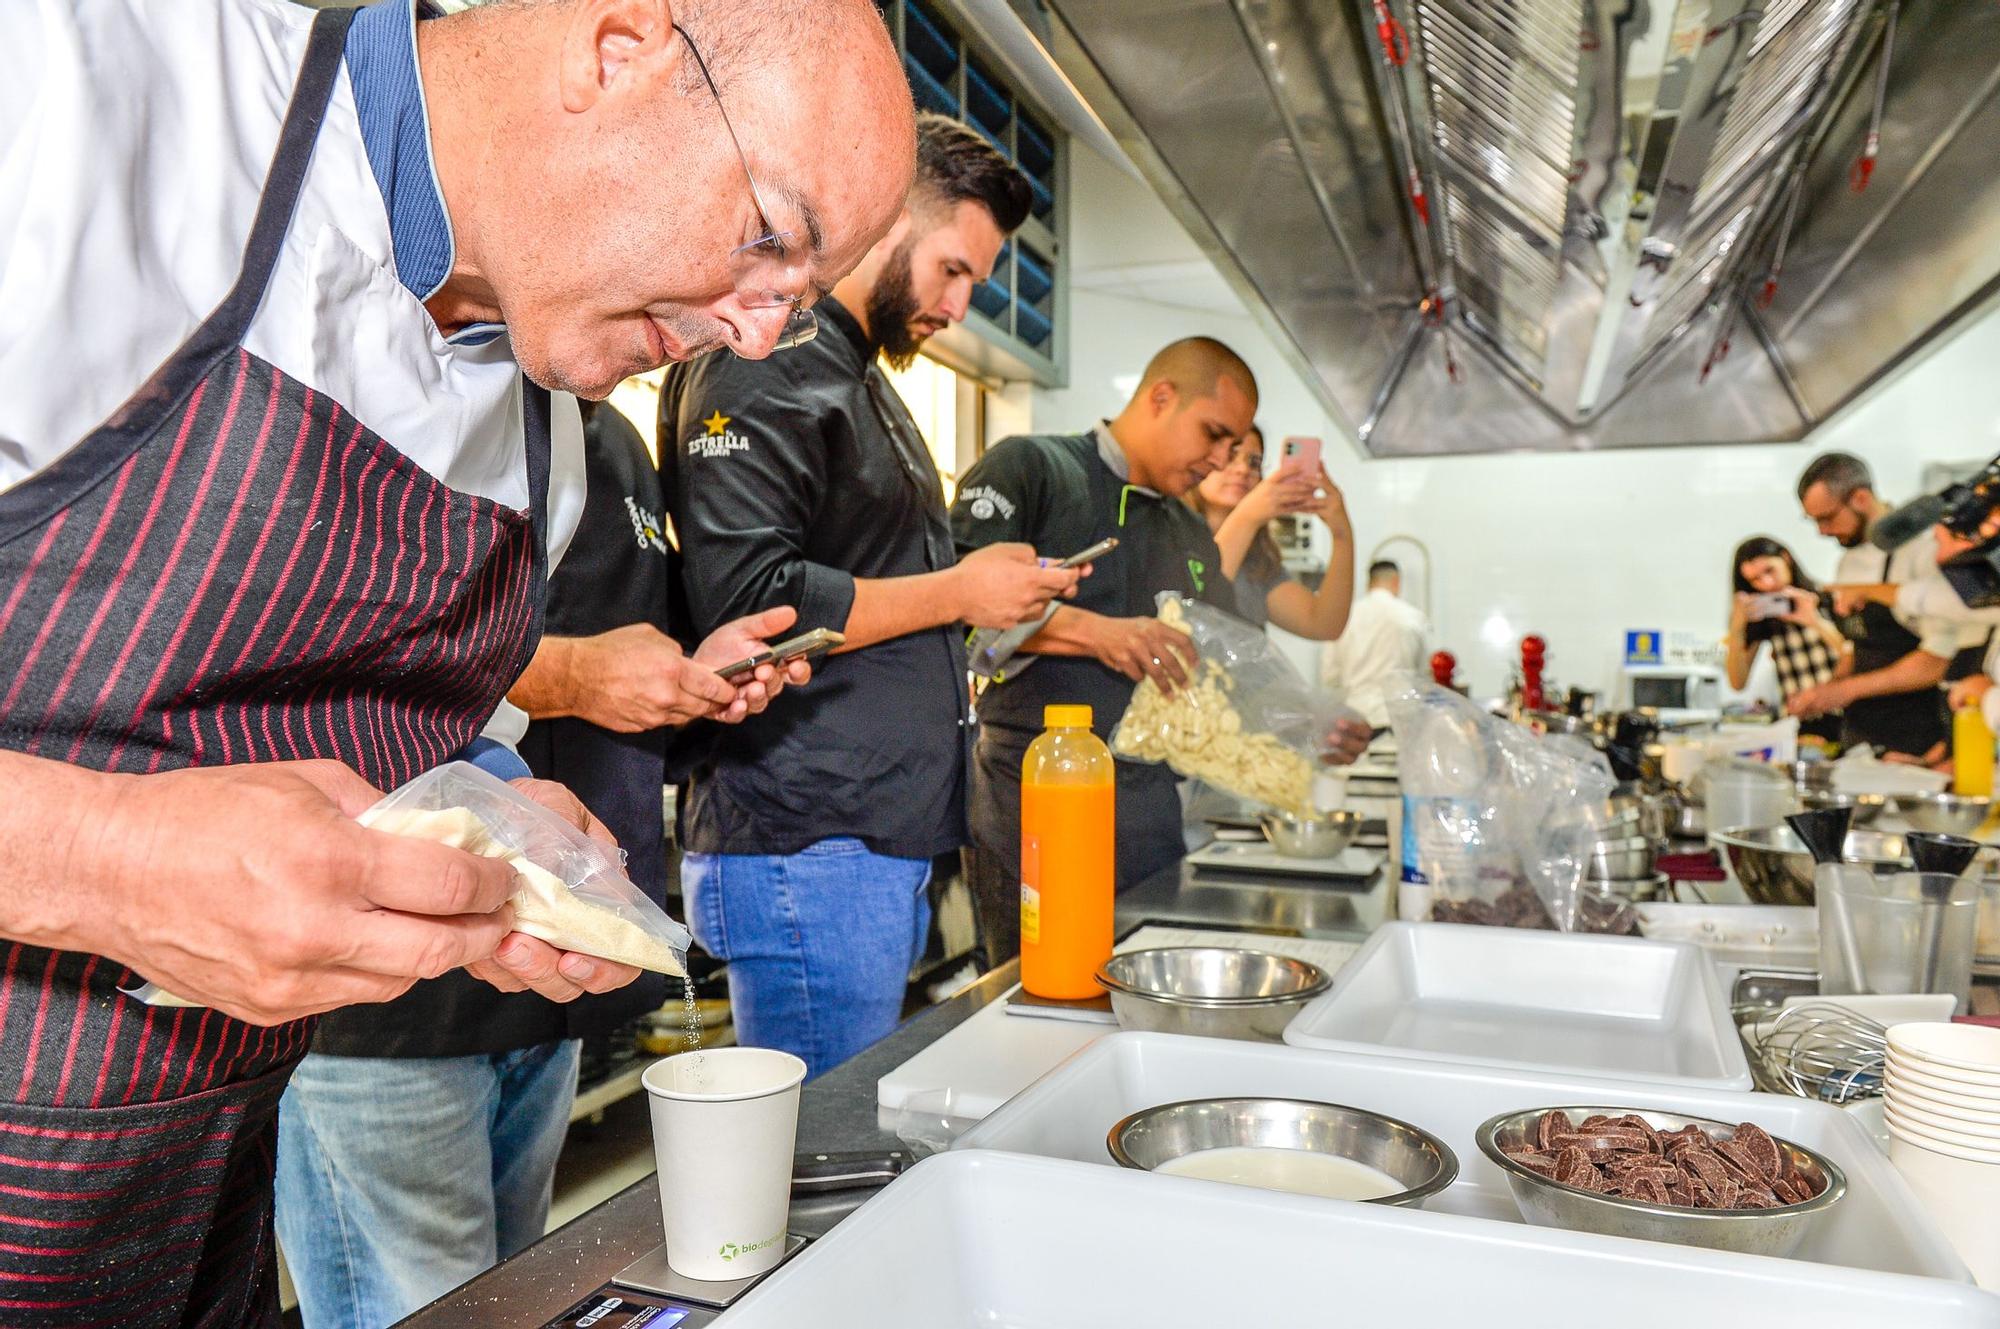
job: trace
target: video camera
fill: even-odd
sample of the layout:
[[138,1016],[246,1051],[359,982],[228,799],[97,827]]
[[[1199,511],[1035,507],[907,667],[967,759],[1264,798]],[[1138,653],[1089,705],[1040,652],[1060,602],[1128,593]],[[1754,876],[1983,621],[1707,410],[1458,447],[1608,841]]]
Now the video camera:
[[[1870,543],[1891,552],[1940,524],[1962,539],[1979,540],[1981,528],[2000,505],[2000,456],[1993,458],[1971,479],[1949,485],[1938,493],[1914,500],[1879,519],[1869,533]],[[1939,571],[1968,608],[1982,609],[2000,606],[2000,536],[1991,537],[1939,565]]]

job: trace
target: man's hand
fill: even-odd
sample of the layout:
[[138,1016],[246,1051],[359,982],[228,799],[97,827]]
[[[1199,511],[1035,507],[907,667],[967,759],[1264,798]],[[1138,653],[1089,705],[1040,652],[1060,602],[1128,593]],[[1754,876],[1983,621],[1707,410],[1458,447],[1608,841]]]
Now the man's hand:
[[1953,682],[1948,690],[1948,707],[1954,713],[1968,707],[1981,705],[1986,694],[1993,688],[1995,680],[1988,675],[1978,674]]
[[1151,617],[1117,618],[1095,618],[1089,630],[1091,654],[1103,664],[1135,680],[1150,678],[1167,695],[1187,686],[1198,657],[1191,637]]
[[1358,760],[1370,743],[1373,731],[1365,719],[1349,711],[1338,716],[1322,740],[1321,764],[1332,766],[1348,766]]
[[1837,679],[1832,681],[1794,693],[1786,702],[1786,712],[1802,719],[1811,719],[1843,709],[1854,700],[1848,679]]
[[690,661],[677,643],[650,624],[640,622],[593,636],[568,639],[568,658],[560,667],[566,678],[570,702],[565,712],[615,732],[636,733],[704,718],[741,718],[749,706],[736,687],[718,677],[699,657]]
[[975,628],[1004,629],[1040,619],[1053,599],[1073,597],[1078,581],[1089,570],[1044,566],[1031,546],[1018,543],[1002,543],[982,547],[967,554],[950,570],[962,622]]
[[1880,583],[1876,584],[1846,584],[1834,585],[1827,588],[1831,593],[1835,615],[1844,617],[1862,612],[1870,603],[1894,608],[1897,587],[1893,584]]
[[507,864],[437,844],[366,829],[351,820],[382,794],[339,762],[313,761],[202,768],[148,776],[106,776],[97,818],[83,824],[64,854],[67,888],[49,906],[62,911],[36,940],[105,955],[182,997],[258,1024],[274,1024],[347,1005],[392,1000],[417,981],[490,958],[509,933],[515,874]]
[[1954,769],[1947,744],[1941,739],[1923,754],[1912,754],[1892,751],[1884,753],[1881,759],[1884,763],[1920,767],[1942,772],[1949,773]]
[[[778,606],[721,625],[702,642],[695,652],[694,661],[708,669],[719,669],[752,657],[795,625],[798,611],[789,606]],[[737,701],[710,717],[734,724],[749,715],[762,712],[787,684],[802,685],[811,680],[811,662],[801,659],[782,665],[764,663],[747,675],[735,679]]]
[[[508,933],[491,958],[467,964],[467,972],[505,993],[531,989],[552,1000],[566,1002],[588,993],[605,993],[627,985],[639,976],[639,969],[598,957],[563,951],[541,940],[521,933]],[[523,779],[510,782],[519,790],[560,815],[594,839],[616,849],[616,838],[568,788],[556,782]]]

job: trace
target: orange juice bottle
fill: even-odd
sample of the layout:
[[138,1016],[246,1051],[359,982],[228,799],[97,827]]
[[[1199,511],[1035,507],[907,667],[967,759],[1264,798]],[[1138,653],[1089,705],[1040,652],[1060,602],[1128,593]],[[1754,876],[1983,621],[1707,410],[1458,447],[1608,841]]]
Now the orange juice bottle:
[[1995,736],[1987,725],[1980,705],[1975,703],[1958,711],[1953,718],[1954,789],[1959,795],[1989,796],[1993,793],[1995,762]]
[[1106,745],[1091,732],[1092,708],[1084,705],[1045,706],[1045,732],[1029,746],[1022,768],[1021,819],[1022,832],[1021,979],[1025,991],[1046,999],[1071,1000],[1099,996],[1094,973],[1113,954],[1115,865],[1115,763]]

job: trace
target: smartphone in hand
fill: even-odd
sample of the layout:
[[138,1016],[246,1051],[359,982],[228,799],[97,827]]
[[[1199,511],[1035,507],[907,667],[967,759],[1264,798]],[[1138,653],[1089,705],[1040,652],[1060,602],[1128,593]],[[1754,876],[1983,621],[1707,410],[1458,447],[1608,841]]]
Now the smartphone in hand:
[[782,665],[799,659],[816,657],[834,649],[844,643],[844,634],[830,629],[818,628],[767,648],[751,656],[718,669],[717,674],[726,681],[733,681],[748,676],[759,666],[768,663]]
[[1782,591],[1752,595],[1745,614],[1749,621],[1756,622],[1779,618],[1792,611],[1791,597]]
[[1322,441],[1317,438],[1294,436],[1284,439],[1282,446],[1282,460],[1279,470],[1285,473],[1317,478],[1322,464]]

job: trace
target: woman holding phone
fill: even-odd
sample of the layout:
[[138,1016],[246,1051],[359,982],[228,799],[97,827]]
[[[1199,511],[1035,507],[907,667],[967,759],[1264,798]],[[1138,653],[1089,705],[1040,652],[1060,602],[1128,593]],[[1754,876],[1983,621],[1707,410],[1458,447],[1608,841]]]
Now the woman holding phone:
[[[1732,557],[1733,602],[1727,641],[1727,676],[1732,689],[1744,688],[1761,645],[1769,642],[1783,699],[1826,682],[1841,674],[1850,645],[1826,613],[1823,596],[1785,545],[1769,537],[1759,536],[1742,541]],[[1841,720],[1837,713],[1802,722],[1800,734],[1837,742]]]
[[[1228,465],[1204,478],[1187,500],[1207,521],[1222,556],[1224,573],[1233,582],[1239,615],[1260,626],[1270,623],[1308,640],[1331,641],[1346,628],[1354,591],[1354,541],[1342,494],[1319,461],[1319,439],[1287,440],[1294,452],[1267,476],[1264,472],[1264,437],[1255,425],[1233,448]],[[1285,572],[1279,547],[1269,528],[1277,517],[1309,513],[1324,522],[1332,539],[1328,566],[1317,588],[1311,589]]]

